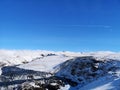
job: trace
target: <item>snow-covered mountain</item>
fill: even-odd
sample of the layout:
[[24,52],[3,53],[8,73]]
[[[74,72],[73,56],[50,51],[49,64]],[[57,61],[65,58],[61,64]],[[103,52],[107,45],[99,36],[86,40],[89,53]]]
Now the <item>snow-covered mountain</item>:
[[78,56],[93,56],[101,58],[106,58],[119,59],[120,57],[120,53],[118,53],[107,51],[91,52],[86,52],[88,53],[84,52],[74,52],[64,51],[56,52],[52,51],[40,50],[6,50],[2,49],[1,51],[0,49],[0,62],[3,62],[7,64],[7,65],[11,65],[22,64],[24,62],[28,62],[34,60],[34,59],[42,57],[41,54],[42,56],[42,54],[46,56],[48,54],[64,55],[69,56],[75,57]]
[[38,57],[42,57],[41,54],[42,54],[46,55],[50,53],[55,53],[52,51],[47,51],[43,50],[45,51],[39,50],[0,50],[0,62],[3,62],[8,65],[13,65],[22,64],[24,62],[29,62],[37,58]]
[[[75,52],[63,51],[59,52],[40,50],[0,50],[0,66],[1,70],[0,83],[1,90],[3,89],[2,85],[4,86],[5,83],[7,83],[7,85],[13,87],[10,83],[17,85],[16,83],[15,83],[17,79],[17,83],[21,84],[26,81],[28,76],[32,74],[34,76],[35,80],[28,82],[31,83],[36,83],[33,81],[37,80],[40,80],[42,74],[43,76],[46,75],[51,74],[57,77],[58,77],[66,83],[66,85],[59,90],[63,90],[110,90],[119,90],[120,88],[120,53],[118,52],[103,51],[95,52]],[[10,77],[12,77],[12,82],[10,78]],[[7,80],[7,82],[3,82],[5,81],[3,80]],[[68,84],[69,86],[69,87],[67,86]]]

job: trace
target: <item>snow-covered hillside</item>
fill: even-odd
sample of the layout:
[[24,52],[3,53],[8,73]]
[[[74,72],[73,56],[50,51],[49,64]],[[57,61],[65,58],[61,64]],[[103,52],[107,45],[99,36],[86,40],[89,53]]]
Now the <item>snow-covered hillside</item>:
[[82,52],[74,52],[64,51],[56,52],[52,51],[40,50],[0,50],[0,62],[4,62],[5,64],[10,65],[22,64],[24,62],[28,62],[33,60],[34,59],[42,57],[41,54],[42,54],[46,55],[51,53],[54,54],[59,55],[74,56],[72,57],[81,56],[94,56],[100,58],[109,58],[116,59],[120,59],[120,53],[118,53],[107,51],[91,52],[86,52],[88,53]]
[[[45,76],[49,74],[58,77],[64,82],[65,82],[66,85],[59,90],[63,90],[110,90],[119,90],[120,88],[120,53],[112,52],[108,51],[90,52],[74,52],[64,51],[59,52],[40,50],[0,50],[0,66],[2,76],[1,74],[0,78],[0,87],[3,88],[2,86],[7,85],[11,87],[12,88],[14,84],[17,85],[17,83],[21,84],[29,80],[28,79],[27,77],[30,75],[33,75],[36,80],[40,80],[41,76],[40,75]],[[33,83],[32,86],[35,82],[35,80],[29,82],[29,83]],[[7,81],[7,82],[5,81],[6,79]],[[12,80],[11,78],[12,76]],[[4,77],[4,81],[3,79]]]
[[28,62],[32,61],[32,60],[37,58],[38,57],[42,57],[41,54],[42,54],[46,55],[50,53],[55,53],[52,51],[47,51],[43,50],[45,51],[39,50],[0,50],[0,62],[2,62],[8,65],[13,65],[22,64],[24,62]]
[[20,66],[17,67],[27,69],[33,70],[40,71],[50,72],[54,71],[55,67],[60,66],[58,65],[66,61],[67,60],[71,59],[73,57],[68,57],[61,55],[52,55],[54,56],[49,56],[43,57],[38,59],[38,58],[34,60],[29,63],[20,65]]

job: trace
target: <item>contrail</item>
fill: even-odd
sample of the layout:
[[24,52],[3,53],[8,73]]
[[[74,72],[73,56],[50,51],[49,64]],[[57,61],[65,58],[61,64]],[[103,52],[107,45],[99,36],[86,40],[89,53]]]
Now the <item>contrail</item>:
[[100,27],[107,28],[111,28],[111,26],[107,25],[67,25],[69,26],[73,26],[86,27]]

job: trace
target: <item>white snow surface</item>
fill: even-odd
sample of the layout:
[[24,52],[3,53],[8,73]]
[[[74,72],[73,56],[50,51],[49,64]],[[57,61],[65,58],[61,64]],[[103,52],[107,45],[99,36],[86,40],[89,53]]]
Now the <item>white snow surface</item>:
[[107,76],[105,77],[99,78],[99,79],[81,88],[78,89],[80,90],[120,90],[120,76],[118,77]]
[[13,65],[22,64],[22,62],[27,61],[28,61],[28,62],[33,60],[34,59],[38,57],[41,57],[41,54],[45,54],[54,53],[53,51],[37,50],[0,50],[0,62],[3,62],[7,64],[8,65]]
[[[74,58],[72,57],[85,56],[93,56],[97,58],[98,59],[109,59],[120,60],[120,52],[101,51],[95,52],[68,52],[70,51],[62,52],[63,51],[58,52],[42,50],[0,50],[0,63],[6,63],[6,66],[11,65],[15,65],[22,64],[18,66],[20,68],[33,70],[37,71],[54,72],[55,72],[55,67],[57,67],[62,63],[68,60]],[[120,71],[116,71],[116,76],[105,76],[98,79],[82,87],[79,87],[79,84],[76,88],[70,89],[71,90],[120,90]],[[48,56],[42,57],[41,54],[42,54],[46,55],[50,53],[52,53],[57,54],[52,56]],[[68,88],[70,86],[66,86],[66,89],[59,89],[62,90],[69,90]],[[23,64],[24,61],[28,61],[30,63]],[[1,71],[0,69],[0,73],[2,73]],[[1,66],[0,68],[1,70]],[[118,65],[119,67],[119,64]]]
[[58,65],[66,61],[67,60],[68,60],[73,57],[67,57],[60,55],[58,56],[50,56],[44,57],[40,59],[37,59],[29,63],[25,64],[23,64],[17,67],[31,70],[39,71],[52,72],[56,66],[57,65]]
[[63,55],[76,57],[77,56],[94,56],[100,58],[107,58],[116,59],[120,59],[120,54],[118,51],[117,53],[115,52],[106,51],[90,52],[78,52],[62,51],[56,52],[52,51],[42,50],[9,50],[1,49],[0,52],[0,62],[3,62],[7,64],[7,65],[11,65],[22,64],[22,62],[27,61],[28,61],[28,62],[33,60],[34,59],[38,57],[41,57],[41,54],[45,54],[46,55],[50,53],[54,53],[58,55]]

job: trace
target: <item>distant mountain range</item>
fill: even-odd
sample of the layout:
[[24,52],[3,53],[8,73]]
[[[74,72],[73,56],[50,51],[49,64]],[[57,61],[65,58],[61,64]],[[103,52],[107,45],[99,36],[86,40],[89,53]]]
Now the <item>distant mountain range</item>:
[[[35,87],[33,88],[39,87],[34,85],[36,81],[40,82],[41,78],[47,78],[53,76],[57,77],[65,83],[65,86],[60,86],[60,88],[55,90],[119,90],[120,88],[120,53],[118,52],[103,51],[93,52],[76,52],[62,51],[58,52],[42,50],[0,50],[0,69],[1,67],[0,73],[1,71],[0,82],[1,89],[5,90],[6,87],[12,90],[14,88],[18,89],[18,84],[21,84],[22,89],[22,85],[26,86],[25,82],[28,82],[28,76],[33,75],[30,77],[34,77],[34,79],[30,80],[29,81],[30,86]],[[12,85],[9,83],[13,83]]]

